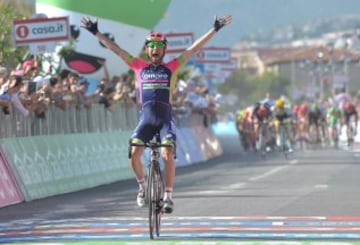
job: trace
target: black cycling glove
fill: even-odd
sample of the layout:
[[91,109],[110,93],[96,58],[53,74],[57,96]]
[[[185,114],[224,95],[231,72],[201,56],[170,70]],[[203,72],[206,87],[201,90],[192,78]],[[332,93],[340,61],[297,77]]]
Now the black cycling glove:
[[226,24],[226,20],[223,18],[217,18],[215,15],[214,28],[217,33],[222,27],[224,27]]
[[86,29],[94,35],[95,35],[99,32],[98,28],[98,24],[97,20],[95,21],[94,22],[89,19],[85,24],[84,22],[84,26],[81,27],[84,27]]

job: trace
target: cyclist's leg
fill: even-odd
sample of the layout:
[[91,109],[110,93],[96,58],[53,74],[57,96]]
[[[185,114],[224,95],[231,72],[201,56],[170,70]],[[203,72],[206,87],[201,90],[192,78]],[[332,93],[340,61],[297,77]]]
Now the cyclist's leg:
[[278,118],[277,117],[274,121],[275,134],[276,142],[276,146],[279,147],[280,147],[280,134],[279,130],[280,124],[280,119]]
[[294,151],[293,150],[293,146],[294,142],[293,135],[291,133],[291,118],[286,118],[288,119],[283,119],[285,120],[284,122],[285,136],[286,136],[285,138],[288,143],[288,147],[290,152]]
[[295,130],[296,132],[295,139],[300,141],[302,137],[303,125],[303,121],[301,117],[299,117],[296,122],[296,130]]
[[[167,213],[172,213],[174,204],[172,198],[173,189],[175,176],[175,164],[174,153],[175,149],[171,147],[165,147],[161,149],[162,157],[164,161],[164,182],[165,186],[164,203],[164,211]],[[176,141],[175,126],[172,122],[166,123],[160,132],[163,144],[175,145]]]
[[318,115],[316,115],[314,119],[315,121],[314,120],[315,137],[316,143],[319,143],[320,141],[320,124],[319,126],[320,120]]
[[173,190],[174,181],[175,173],[175,166],[174,153],[172,148],[168,147],[162,149],[162,157],[164,161],[164,175],[165,191],[168,192],[172,192]]
[[274,123],[275,125],[275,120],[273,119],[269,119],[268,128],[268,145],[271,149],[275,149],[276,147],[276,136],[275,127]]
[[137,182],[139,186],[139,188],[137,198],[137,205],[141,207],[145,205],[145,191],[146,193],[145,179],[141,161],[141,157],[144,150],[144,147],[136,146],[132,146],[131,153],[130,163],[130,167],[135,176]]
[[348,143],[349,144],[351,139],[350,124],[350,116],[349,114],[345,112],[344,115],[344,124],[346,128],[346,135]]
[[351,145],[354,141],[354,139],[356,135],[357,127],[356,122],[357,120],[356,115],[355,113],[351,113],[350,115],[349,122],[348,124],[350,129],[349,128],[350,133],[349,131],[351,143]]
[[240,143],[244,151],[247,151],[249,147],[247,139],[247,134],[246,130],[244,126],[244,123],[242,121],[238,121],[240,122],[237,122],[236,127],[238,132]]
[[244,151],[248,151],[250,147],[250,145],[249,136],[247,131],[244,127],[241,134],[241,143]]
[[144,150],[144,147],[137,146],[133,146],[131,152],[130,166],[135,176],[138,183],[140,183],[144,182],[144,174],[141,161],[141,157]]
[[260,123],[257,118],[254,118],[252,124],[253,131],[254,141],[255,150],[259,150],[259,135],[260,125],[259,125]]
[[321,126],[322,134],[324,139],[327,144],[329,143],[329,136],[327,128],[328,123],[327,125],[326,115],[323,115],[321,118]]
[[309,129],[309,135],[310,141],[311,143],[315,143],[316,141],[316,116],[315,118],[314,113],[309,113],[308,119]]
[[244,124],[246,128],[247,133],[248,141],[250,145],[251,150],[256,151],[256,135],[255,137],[253,122],[249,120],[250,121],[243,122],[246,124]]
[[[139,188],[137,198],[137,204],[141,207],[145,205],[145,198],[146,186],[145,177],[141,160],[144,151],[144,147],[138,146],[132,146],[131,150],[130,167],[139,185]],[[144,123],[141,119],[140,122],[134,131],[133,135],[131,137],[131,142],[136,143],[145,143],[151,140],[155,132],[154,127]]]
[[271,125],[271,123],[268,118],[267,121],[263,123],[262,127],[261,131],[262,130],[263,137],[263,141],[265,149],[267,152],[271,151],[272,147],[271,141],[273,134],[273,129]]
[[336,147],[337,145],[338,138],[337,125],[337,121],[336,117],[332,116],[330,116],[328,121],[329,123],[329,135],[331,136],[330,140],[332,144]]
[[296,116],[292,116],[291,121],[291,131],[293,139],[296,140],[297,136],[298,125],[298,121]]

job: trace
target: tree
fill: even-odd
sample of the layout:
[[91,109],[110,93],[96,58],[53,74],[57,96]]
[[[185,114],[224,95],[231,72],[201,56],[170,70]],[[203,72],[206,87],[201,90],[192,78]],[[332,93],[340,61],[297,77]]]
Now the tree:
[[19,0],[12,1],[8,1],[0,0],[0,64],[10,67],[14,67],[21,62],[23,58],[27,51],[27,47],[15,47],[12,34],[12,30],[13,20],[24,19],[30,16],[32,11],[31,7],[23,3]]
[[238,103],[232,106],[222,106],[223,112],[231,111],[235,111],[239,109],[250,105],[264,98],[267,92],[270,92],[274,98],[278,97],[282,94],[287,94],[290,87],[290,81],[284,78],[280,77],[275,73],[270,72],[266,72],[261,75],[251,75],[247,72],[242,70],[237,70],[223,83],[217,86],[218,92],[223,95],[236,95],[238,98]]

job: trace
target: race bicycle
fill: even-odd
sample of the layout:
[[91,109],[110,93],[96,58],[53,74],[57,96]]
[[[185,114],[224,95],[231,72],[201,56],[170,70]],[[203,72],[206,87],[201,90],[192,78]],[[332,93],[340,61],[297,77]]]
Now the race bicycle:
[[145,198],[149,208],[149,234],[151,239],[154,239],[154,234],[158,237],[160,236],[160,231],[161,217],[164,212],[163,207],[164,203],[163,201],[165,188],[159,158],[160,160],[160,153],[159,149],[162,147],[172,147],[174,150],[174,158],[176,158],[176,150],[175,144],[162,144],[160,139],[160,135],[158,132],[149,143],[141,144],[137,143],[129,142],[129,160],[131,157],[131,146],[139,146],[144,147],[149,149],[148,171],[147,182],[147,189],[146,193]]

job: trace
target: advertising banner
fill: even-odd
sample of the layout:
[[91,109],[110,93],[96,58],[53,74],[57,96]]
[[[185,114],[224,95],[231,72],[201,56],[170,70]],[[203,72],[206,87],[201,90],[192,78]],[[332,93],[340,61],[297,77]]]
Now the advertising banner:
[[207,47],[209,48],[204,48],[199,51],[195,56],[195,61],[198,63],[229,63],[231,59],[231,52],[230,48],[214,47]]
[[22,202],[22,198],[20,192],[17,187],[9,171],[5,160],[1,153],[0,158],[0,207],[8,206],[9,205]]
[[66,41],[69,39],[69,35],[70,31],[68,17],[59,17],[55,18],[43,18],[20,20],[13,20],[13,34],[15,46],[20,46],[27,45],[35,43],[42,43],[60,41]]
[[193,33],[189,32],[186,33],[166,33],[165,35],[168,43],[167,46],[167,53],[180,53],[184,51],[193,44]]

